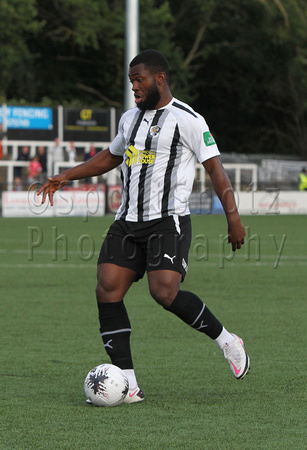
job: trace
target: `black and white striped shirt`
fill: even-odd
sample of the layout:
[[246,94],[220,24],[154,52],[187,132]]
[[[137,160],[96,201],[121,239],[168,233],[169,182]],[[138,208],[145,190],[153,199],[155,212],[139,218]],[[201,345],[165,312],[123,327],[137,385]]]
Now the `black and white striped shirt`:
[[189,214],[189,205],[188,201],[192,190],[195,173],[195,164],[197,160],[201,163],[210,158],[219,155],[217,146],[204,119],[190,107],[182,102],[173,98],[171,102],[163,108],[156,110],[141,111],[137,108],[131,109],[124,113],[120,121],[118,134],[110,145],[110,152],[115,155],[121,155],[124,159],[121,167],[122,173],[122,201],[115,218],[122,218],[128,221],[141,222],[173,215],[183,216]]

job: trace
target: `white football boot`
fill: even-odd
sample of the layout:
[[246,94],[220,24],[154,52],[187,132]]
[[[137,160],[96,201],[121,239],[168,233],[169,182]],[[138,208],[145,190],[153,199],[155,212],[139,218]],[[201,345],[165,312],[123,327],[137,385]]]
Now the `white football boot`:
[[[140,389],[137,385],[135,389],[129,389],[127,394],[122,403],[136,403],[140,402],[144,400],[144,394],[141,389]],[[93,403],[91,401],[88,397],[86,400],[86,403],[91,404]]]
[[230,343],[225,345],[222,350],[225,358],[226,359],[233,374],[236,379],[241,379],[248,373],[250,366],[250,359],[245,350],[243,340],[234,334],[233,333],[234,339]]
[[137,385],[135,389],[129,389],[127,394],[124,400],[123,399],[123,403],[135,403],[144,401],[144,394],[141,389],[140,389]]

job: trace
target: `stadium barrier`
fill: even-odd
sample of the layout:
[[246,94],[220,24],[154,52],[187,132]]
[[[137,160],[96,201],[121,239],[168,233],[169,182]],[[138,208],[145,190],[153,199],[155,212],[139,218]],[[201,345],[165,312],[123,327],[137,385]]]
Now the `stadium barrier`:
[[[110,186],[99,183],[74,187],[67,187],[57,193],[54,200],[54,207],[49,206],[49,200],[41,206],[41,197],[37,197],[35,189],[20,192],[12,191],[6,191],[2,193],[2,217],[33,217],[76,216],[102,216],[107,213],[115,213],[120,203],[121,191],[121,185]],[[290,214],[307,214],[307,192],[270,190],[254,192],[235,192],[238,209],[241,215],[267,215]],[[223,209],[219,200],[214,192],[209,189],[202,193],[192,193],[190,200],[190,209],[192,214],[223,214]]]
[[[115,214],[120,202],[120,168],[117,168],[102,176],[92,178],[88,180],[74,181],[59,194],[55,208],[39,206],[40,199],[33,197],[33,190],[25,190],[21,192],[14,192],[14,167],[28,168],[29,162],[6,160],[0,160],[0,167],[6,169],[6,174],[1,204],[3,217],[26,217],[66,215],[102,215],[109,212]],[[289,191],[282,191],[277,188],[268,188],[261,191],[257,191],[258,183],[258,164],[248,164],[226,163],[224,166],[234,187],[239,212],[244,215],[269,214],[307,214],[307,192]],[[208,177],[201,164],[197,164],[194,189],[190,199],[190,209],[193,214],[209,214],[224,213],[218,198],[212,190]],[[71,162],[56,162],[55,169],[56,174],[72,166]],[[79,165],[82,161],[73,164]]]

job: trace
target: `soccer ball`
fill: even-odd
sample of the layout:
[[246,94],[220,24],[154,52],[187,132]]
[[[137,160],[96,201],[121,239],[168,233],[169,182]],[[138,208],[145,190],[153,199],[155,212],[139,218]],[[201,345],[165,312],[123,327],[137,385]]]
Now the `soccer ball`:
[[85,394],[95,406],[117,406],[122,402],[127,394],[129,386],[128,380],[124,372],[117,366],[110,364],[103,364],[93,368],[87,375],[84,382],[84,388]]

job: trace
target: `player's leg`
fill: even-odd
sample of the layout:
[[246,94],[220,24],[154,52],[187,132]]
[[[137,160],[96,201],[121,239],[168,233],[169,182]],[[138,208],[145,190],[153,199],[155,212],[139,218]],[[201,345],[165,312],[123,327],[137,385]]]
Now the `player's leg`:
[[235,378],[240,379],[246,375],[249,369],[250,362],[249,357],[246,353],[243,342],[239,337],[227,331],[198,296],[191,292],[179,290],[178,284],[180,284],[181,274],[166,270],[154,271],[148,273],[149,286],[152,297],[167,310],[173,313],[186,323],[196,330],[205,334],[214,340],[223,353]]
[[127,375],[129,382],[129,391],[127,397],[127,402],[132,402],[141,401],[144,397],[142,391],[139,389],[135,375],[132,358],[130,345],[131,325],[123,299],[131,284],[143,276],[145,264],[140,251],[134,244],[133,239],[126,239],[125,231],[120,224],[115,222],[111,227],[101,249],[98,260],[97,273],[97,281],[96,294],[99,313],[100,331],[103,341],[105,349],[113,364],[121,368]]
[[[130,323],[123,300],[117,300],[122,298],[125,294],[134,280],[136,275],[132,270],[111,264],[99,264],[97,270],[97,289],[96,287],[97,302],[99,311],[100,329],[105,348],[113,364],[121,368],[125,373],[128,379],[129,385],[129,389],[123,403],[132,403],[139,402],[144,400],[144,394],[138,386],[136,379],[132,361],[130,345],[130,336],[131,332]],[[87,398],[86,403],[92,404],[91,400]],[[120,278],[121,283],[117,282]]]
[[[192,292],[180,290],[180,285],[182,278],[182,273],[169,270],[157,270],[148,273],[148,279],[150,292],[153,298],[162,306],[167,310],[178,316],[182,320],[193,328],[204,333],[214,340],[222,333],[223,327],[216,317],[212,314],[208,307],[204,304],[200,298]],[[233,339],[231,334],[228,338]]]
[[160,229],[156,230],[156,236],[162,236],[164,239],[151,239],[151,247],[147,255],[147,265],[149,289],[153,298],[167,310],[178,316],[182,320],[195,329],[209,336],[219,346],[228,362],[233,374],[237,378],[242,378],[247,372],[249,368],[249,358],[246,354],[242,341],[234,335],[228,332],[197,295],[191,292],[180,290],[180,285],[186,275],[189,249],[191,240],[191,226],[189,218],[177,218],[173,220],[174,226],[172,230],[172,218],[168,219],[167,223],[159,224]]
[[129,318],[123,300],[124,296],[131,285],[135,280],[137,276],[136,272],[130,269],[112,264],[104,263],[98,265],[97,270],[97,282],[96,295],[99,314],[100,330],[105,349],[113,364],[121,368],[127,376],[129,381],[129,390],[127,399],[143,399],[143,395],[138,386],[134,370],[130,344],[131,327]]
[[147,266],[149,289],[152,296],[156,301],[166,309],[172,312],[192,327],[203,332],[213,339],[216,339],[221,333],[223,328],[220,323],[199,298],[194,293],[179,290],[186,274],[188,267],[188,257],[192,234],[190,217],[186,216],[182,217],[172,216],[159,223],[150,238],[147,256]]
[[130,346],[131,325],[123,299],[127,291],[135,279],[136,273],[130,269],[107,263],[100,263],[97,268],[97,280],[96,295],[99,314],[100,330],[105,349],[113,364],[124,370],[129,370],[133,369],[133,365]]
[[122,300],[132,284],[137,279],[138,275],[134,270],[114,264],[106,263],[102,263],[97,265],[97,276],[96,297],[98,303],[114,303],[118,302]]

